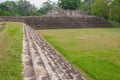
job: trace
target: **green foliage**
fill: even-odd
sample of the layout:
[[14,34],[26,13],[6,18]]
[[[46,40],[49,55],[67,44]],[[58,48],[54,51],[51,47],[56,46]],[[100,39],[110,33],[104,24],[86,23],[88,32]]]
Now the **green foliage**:
[[59,0],[58,5],[59,7],[64,9],[67,10],[67,9],[74,10],[78,9],[79,5],[81,1],[82,0]]
[[6,16],[11,16],[11,13],[7,11],[5,11],[4,14]]
[[77,9],[83,10],[87,12],[88,12],[88,7],[84,1],[82,1],[80,5],[79,3],[79,8]]
[[108,16],[109,12],[109,9],[110,11],[108,4],[109,0],[96,0],[94,4],[93,2],[92,11],[92,12],[95,16],[96,15],[100,17],[102,17],[106,19],[109,19],[109,14]]
[[3,16],[4,15],[4,11],[0,9],[0,16]]
[[18,0],[17,2],[13,1],[6,1],[2,3],[0,3],[0,16],[39,16],[47,13],[47,11],[52,9],[56,7],[56,4],[52,2],[49,0],[43,3],[42,7],[39,9],[38,9],[32,4],[30,4],[30,2],[26,0]]
[[0,4],[0,9],[2,13],[0,15],[5,16],[9,16],[14,15],[15,11],[17,10],[16,7],[16,3],[12,1],[7,1],[5,2]]
[[113,24],[113,26],[118,27],[116,28],[120,28],[120,22],[118,22],[115,20],[108,20],[109,22]]
[[0,4],[0,9],[4,11],[7,11],[8,9],[7,5],[6,5],[3,3]]
[[3,15],[7,16],[11,16],[11,13],[7,11],[4,11],[0,9],[0,16],[5,16]]
[[92,14],[94,15],[98,15],[96,16],[102,17],[106,19],[112,20],[116,20],[116,21],[120,22],[120,9],[119,11],[120,4],[120,0],[97,0],[93,3],[92,8]]
[[50,10],[54,8],[56,8],[56,4],[50,1],[50,0],[46,0],[48,1],[44,2],[42,6],[38,11],[39,12],[43,14],[46,14],[48,10]]
[[23,16],[32,16],[37,10],[35,6],[31,4],[29,4],[31,3],[25,0],[19,0],[18,3],[18,9],[17,9],[19,14]]
[[40,14],[37,9],[33,4],[30,4],[30,2],[26,0],[20,0],[16,2],[14,1],[6,1],[2,3],[0,3],[0,16],[29,16],[40,15]]
[[111,19],[119,22],[120,24],[120,0],[114,0],[112,3],[111,7],[110,16]]
[[82,3],[80,4],[79,5],[79,9],[81,9],[85,11],[89,14],[91,14],[92,4],[93,4],[95,0],[85,0],[80,2]]

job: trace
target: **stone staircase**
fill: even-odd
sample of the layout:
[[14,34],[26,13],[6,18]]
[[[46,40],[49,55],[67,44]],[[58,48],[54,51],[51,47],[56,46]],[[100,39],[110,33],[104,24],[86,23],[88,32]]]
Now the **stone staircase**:
[[24,69],[23,72],[24,76],[24,80],[85,80],[82,76],[71,64],[66,61],[64,57],[59,54],[55,49],[40,36],[35,30],[28,26],[29,25],[24,24],[24,30],[23,28],[24,32],[23,45],[23,56],[22,54],[23,60]]

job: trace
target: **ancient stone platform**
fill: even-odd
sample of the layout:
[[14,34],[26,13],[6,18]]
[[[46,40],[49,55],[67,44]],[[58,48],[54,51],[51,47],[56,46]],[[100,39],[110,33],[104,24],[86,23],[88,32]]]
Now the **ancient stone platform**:
[[58,9],[49,10],[47,14],[42,16],[23,16],[25,17],[21,16],[17,17],[13,16],[15,17],[11,16],[0,16],[0,21],[6,21],[19,22],[23,22],[35,29],[64,29],[69,28],[67,29],[72,28],[113,28],[112,24],[106,21],[105,19],[90,15],[87,15],[87,13],[81,10],[65,10],[57,8]]
[[22,53],[23,61],[24,68],[23,72],[24,76],[24,80],[85,80],[79,72],[62,56],[49,44],[33,29],[27,25],[25,24],[24,23],[24,27],[23,31],[24,29],[23,46],[23,55]]

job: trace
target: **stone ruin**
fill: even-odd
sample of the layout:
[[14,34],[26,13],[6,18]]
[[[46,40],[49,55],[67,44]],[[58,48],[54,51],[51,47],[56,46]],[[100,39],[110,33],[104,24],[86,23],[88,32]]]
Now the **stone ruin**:
[[72,17],[70,16],[75,17],[80,17],[87,16],[86,12],[85,12],[81,10],[66,10],[58,8],[58,10],[56,7],[55,9],[49,10],[46,16],[60,17]]
[[66,28],[111,28],[113,27],[112,24],[103,19],[98,17],[92,16],[87,15],[84,11],[76,10],[75,11],[71,10],[70,10],[54,9],[49,11],[48,11],[47,15],[41,16],[31,16],[27,17],[29,16],[23,17],[24,16],[18,17],[8,17],[2,16],[0,17],[0,21],[6,21],[19,22],[23,22],[32,27],[35,29],[51,29]]

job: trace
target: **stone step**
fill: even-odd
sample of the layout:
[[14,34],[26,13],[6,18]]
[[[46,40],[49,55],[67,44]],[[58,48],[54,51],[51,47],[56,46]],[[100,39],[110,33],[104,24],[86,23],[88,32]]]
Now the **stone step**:
[[[58,75],[54,72],[52,67],[53,66],[49,65],[49,61],[43,53],[41,49],[36,42],[37,39],[36,39],[34,34],[31,34],[32,38],[32,40],[34,43],[40,56],[41,56],[41,60],[42,59],[46,69],[48,71],[50,79],[53,80],[59,80],[59,79]],[[30,33],[35,33],[32,29]]]
[[24,32],[23,39],[23,54],[22,55],[24,68],[23,72],[24,76],[24,80],[35,80],[36,79],[33,66],[32,59],[30,55],[29,49],[29,45],[27,40],[26,31],[24,27],[24,31],[22,32]]
[[35,79],[33,80],[40,80],[45,79],[49,80],[48,74],[46,69],[44,68],[44,64],[42,62],[42,60],[41,60],[39,55],[36,49],[31,37],[28,31],[27,30],[29,30],[27,27],[26,31],[26,36],[28,43],[29,48],[28,46],[29,50],[29,53],[31,57],[33,66],[33,68],[35,75]]
[[[47,42],[47,41],[43,39],[43,37],[39,35],[36,31],[27,25],[24,25],[24,34],[25,36],[23,37],[27,39],[25,40],[24,41],[24,46],[26,43],[26,47],[23,48],[26,49],[27,52],[28,50],[29,56],[31,59],[32,69],[29,70],[33,71],[34,75],[34,79],[31,80],[85,80],[79,72],[62,56],[48,43]],[[25,76],[25,80],[29,80],[31,79],[26,79],[26,78]],[[25,55],[22,57],[25,58],[27,57],[24,57]],[[22,62],[25,64],[25,61]],[[25,53],[24,51],[23,54],[25,54]],[[27,50],[26,48],[27,46]],[[26,65],[25,66],[26,68]]]

